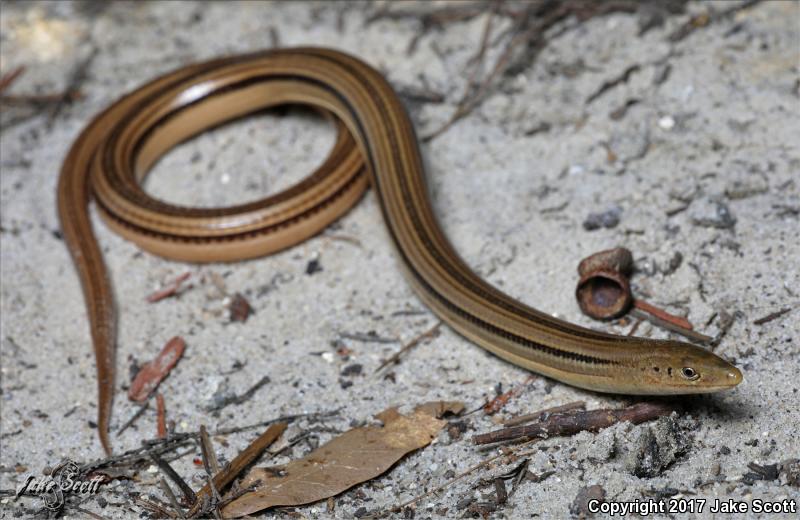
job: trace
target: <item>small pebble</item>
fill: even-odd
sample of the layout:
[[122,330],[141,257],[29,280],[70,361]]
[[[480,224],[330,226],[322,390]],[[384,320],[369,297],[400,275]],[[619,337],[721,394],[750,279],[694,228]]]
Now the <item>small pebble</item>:
[[658,126],[662,129],[667,131],[673,129],[675,126],[676,122],[674,118],[670,116],[665,116],[660,118],[658,122]]
[[305,271],[307,275],[312,275],[318,272],[324,271],[318,259],[314,259],[309,261],[306,267],[306,271]]
[[729,229],[734,227],[736,223],[736,219],[729,210],[728,206],[719,201],[705,196],[705,198],[697,200],[691,205],[690,212],[690,216],[692,223],[698,226],[721,229]]
[[614,207],[602,212],[589,214],[583,223],[583,228],[588,231],[592,231],[602,228],[606,228],[610,229],[615,227],[619,224],[622,211],[623,210],[616,206]]

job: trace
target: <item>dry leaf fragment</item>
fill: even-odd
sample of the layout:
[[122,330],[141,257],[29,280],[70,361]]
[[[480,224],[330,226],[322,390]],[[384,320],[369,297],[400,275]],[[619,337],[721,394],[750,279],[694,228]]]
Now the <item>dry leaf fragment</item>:
[[247,299],[240,293],[236,293],[233,297],[229,307],[230,320],[233,322],[246,322],[252,312],[252,308]]
[[140,402],[146,400],[159,384],[169,373],[181,357],[184,351],[186,345],[184,340],[180,337],[176,336],[169,340],[158,355],[154,360],[145,364],[138,372],[129,389],[128,394],[130,400]]
[[225,517],[239,517],[277,506],[295,506],[323,500],[382,474],[406,454],[429,444],[446,423],[434,416],[448,411],[455,412],[463,410],[464,404],[456,402],[437,402],[420,405],[410,415],[402,415],[392,408],[377,415],[385,422],[383,427],[369,426],[352,429],[337,437],[300,459],[290,462],[277,474],[266,468],[254,468],[243,480],[241,488],[255,485],[255,491],[243,495],[225,506],[223,513]]
[[441,418],[448,414],[455,415],[459,415],[464,411],[465,407],[464,403],[457,401],[432,401],[420,405],[415,408],[415,412],[424,412],[437,418]]

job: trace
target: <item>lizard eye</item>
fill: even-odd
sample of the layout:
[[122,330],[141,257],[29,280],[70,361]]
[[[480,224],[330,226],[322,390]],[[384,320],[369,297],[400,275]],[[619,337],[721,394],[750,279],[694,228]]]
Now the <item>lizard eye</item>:
[[683,367],[681,370],[681,374],[685,379],[693,381],[696,380],[700,377],[696,370],[690,367]]

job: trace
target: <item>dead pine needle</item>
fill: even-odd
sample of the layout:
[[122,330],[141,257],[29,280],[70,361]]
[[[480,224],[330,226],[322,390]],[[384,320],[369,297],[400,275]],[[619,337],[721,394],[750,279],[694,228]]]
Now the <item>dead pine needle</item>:
[[156,454],[152,454],[151,457],[152,461],[156,464],[163,474],[176,484],[182,493],[182,501],[186,504],[192,504],[196,501],[196,496],[193,490],[186,482],[169,464]]
[[167,437],[166,413],[164,396],[160,393],[156,394],[157,416],[157,436],[159,439],[163,439]]
[[423,342],[435,338],[438,334],[442,323],[440,320],[432,327],[413,339],[388,359],[381,364],[374,372],[378,373],[391,364],[397,363],[401,356],[408,351]]
[[137,411],[133,414],[129,420],[125,422],[121,428],[118,431],[116,435],[119,436],[128,428],[132,426],[142,415],[149,407],[149,401],[147,401],[139,407]]

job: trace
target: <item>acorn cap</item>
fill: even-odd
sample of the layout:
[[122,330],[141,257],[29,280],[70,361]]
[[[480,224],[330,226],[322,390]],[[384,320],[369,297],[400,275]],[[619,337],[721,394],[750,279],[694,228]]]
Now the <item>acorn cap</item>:
[[633,260],[631,252],[623,247],[599,252],[582,260],[577,270],[581,276],[576,289],[576,297],[583,313],[595,319],[613,319],[626,313],[633,302],[628,278],[632,270]]

